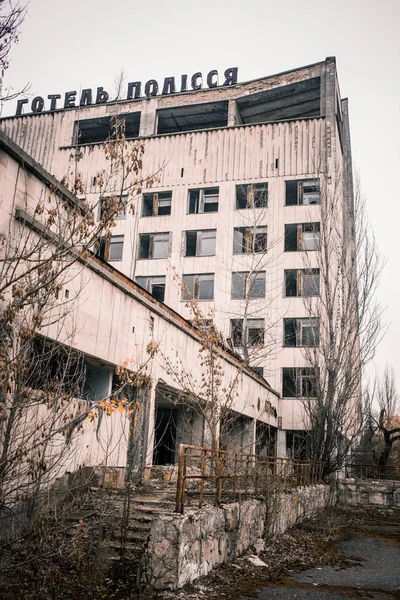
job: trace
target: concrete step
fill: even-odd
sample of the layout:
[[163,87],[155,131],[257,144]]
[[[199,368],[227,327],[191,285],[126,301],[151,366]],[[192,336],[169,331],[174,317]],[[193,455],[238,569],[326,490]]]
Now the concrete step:
[[112,550],[114,554],[120,554],[122,550],[126,550],[132,556],[136,556],[141,559],[144,549],[142,544],[133,542],[127,540],[123,546],[120,541],[116,540],[108,540],[106,546],[108,548]]
[[150,512],[147,512],[139,510],[139,511],[132,512],[130,515],[130,521],[134,521],[151,524],[151,523],[153,519],[153,513],[149,511]]

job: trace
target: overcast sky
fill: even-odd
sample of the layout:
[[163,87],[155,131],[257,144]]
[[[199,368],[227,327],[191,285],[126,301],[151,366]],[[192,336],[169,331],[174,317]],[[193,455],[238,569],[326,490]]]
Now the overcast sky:
[[[380,250],[386,261],[379,292],[380,299],[386,307],[385,316],[389,329],[377,352],[376,364],[382,369],[386,362],[395,368],[400,388],[400,310],[399,306],[400,282],[399,254],[400,238],[400,197],[396,182],[400,172],[400,90],[399,75],[400,53],[400,0],[301,0],[244,0],[203,0],[197,3],[180,0],[161,1],[113,0],[80,1],[30,0],[27,17],[22,27],[19,45],[12,50],[10,67],[4,82],[18,89],[31,82],[31,94],[45,97],[49,94],[100,86],[112,91],[114,80],[123,67],[127,81],[156,79],[161,83],[165,77],[217,69],[221,73],[228,67],[239,66],[239,81],[247,81],[323,60],[328,56],[336,56],[342,97],[349,97],[353,157],[367,200],[369,213]],[[15,113],[15,105],[7,105],[2,116]]]

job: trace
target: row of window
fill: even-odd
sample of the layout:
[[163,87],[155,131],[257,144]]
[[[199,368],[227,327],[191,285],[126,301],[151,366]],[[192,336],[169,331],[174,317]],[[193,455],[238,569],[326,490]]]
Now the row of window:
[[[284,251],[309,251],[320,250],[320,223],[285,224],[285,236]],[[234,227],[233,244],[233,254],[242,254],[265,253],[267,249],[267,227],[263,226],[256,227]],[[184,244],[183,255],[187,257],[196,256],[211,256],[216,254],[216,241],[217,229],[209,230],[193,230],[184,232]],[[167,258],[170,254],[172,232],[155,232],[139,234],[139,259],[146,259]],[[117,235],[111,237],[108,243],[103,243],[97,252],[100,257],[110,261],[122,260],[124,235]]]
[[[303,180],[301,181],[286,181],[286,194],[285,206],[320,204],[319,180]],[[268,183],[258,183],[256,184],[241,184],[236,186],[236,209],[259,208],[267,207],[268,201]],[[188,190],[187,214],[195,214],[217,212],[219,207],[219,187]],[[143,194],[141,214],[142,217],[171,215],[172,191],[146,193]],[[122,211],[118,216],[119,220],[125,218],[125,212]]]
[[[284,271],[284,296],[289,297],[301,297],[318,296],[320,292],[320,274],[319,269],[290,269]],[[264,298],[266,291],[266,274],[264,270],[257,272],[232,272],[231,299],[251,299]],[[183,275],[183,288],[182,299],[187,300],[191,298],[198,300],[214,300],[214,274]],[[137,283],[152,294],[156,299],[164,301],[166,280],[166,276],[141,276],[136,278]]]
[[[291,180],[285,182],[286,186],[285,201],[285,206],[298,205],[311,205],[320,203],[320,191],[319,180]],[[236,209],[265,208],[268,204],[268,183],[256,183],[254,184],[244,184],[236,185]],[[219,207],[219,187],[188,190],[187,214],[195,214],[211,212],[217,212]],[[171,215],[172,195],[171,191],[144,193],[143,197],[141,217]]]

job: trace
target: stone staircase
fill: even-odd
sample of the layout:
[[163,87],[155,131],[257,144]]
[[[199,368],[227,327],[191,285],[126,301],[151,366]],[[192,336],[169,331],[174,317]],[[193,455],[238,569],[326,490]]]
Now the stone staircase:
[[175,508],[175,500],[172,494],[154,490],[144,491],[140,490],[132,495],[129,505],[128,518],[125,527],[111,531],[107,544],[110,550],[110,558],[115,563],[120,562],[129,573],[130,578],[135,577],[137,587],[146,576],[146,564],[147,550],[153,519],[155,514],[173,512]]
[[66,519],[70,523],[68,536],[72,537],[76,536],[80,523],[84,522],[91,527],[96,527],[96,522],[101,524],[104,530],[104,545],[109,563],[113,569],[118,571],[123,570],[125,576],[137,587],[146,582],[146,568],[147,548],[154,516],[160,513],[166,513],[175,511],[175,498],[176,488],[174,483],[168,483],[158,480],[153,480],[130,491],[130,496],[126,498],[126,490],[119,488],[113,488],[91,487],[86,501],[78,511],[70,513]]

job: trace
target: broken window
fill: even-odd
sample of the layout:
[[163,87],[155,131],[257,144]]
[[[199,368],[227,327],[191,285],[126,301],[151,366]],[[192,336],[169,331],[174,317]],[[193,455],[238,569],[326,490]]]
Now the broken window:
[[165,293],[165,288],[166,276],[140,276],[136,278],[136,282],[154,296],[157,300],[164,301]]
[[265,298],[265,287],[266,275],[264,271],[250,273],[248,272],[232,272],[232,286],[231,295],[232,299]]
[[170,215],[171,213],[172,192],[156,192],[154,193],[149,193],[143,194],[142,211],[142,217],[153,216],[157,216]]
[[126,220],[126,207],[128,203],[128,196],[115,194],[116,195],[105,196],[100,199],[98,206],[99,207],[98,214],[98,220],[111,218],[110,217],[118,211],[116,215],[117,220]]
[[96,251],[95,253],[97,257],[107,261],[115,261],[122,260],[123,251],[123,247],[124,235],[117,235],[110,238],[102,238],[98,241]]
[[197,300],[213,300],[214,296],[214,273],[210,274],[183,275],[183,281],[182,300],[188,300],[192,299]]
[[284,346],[288,347],[313,346],[319,346],[319,318],[289,318],[284,320]]
[[193,214],[211,212],[218,212],[219,196],[219,189],[217,186],[216,188],[198,189],[193,190],[189,190],[188,197],[188,213]]
[[299,181],[297,180],[286,181],[286,200],[285,202],[286,206],[293,205],[311,205],[320,204],[320,183],[318,179],[312,180],[303,180]]
[[152,233],[150,234],[141,234],[139,238],[139,259],[165,258],[169,256],[170,233]]
[[283,368],[282,387],[282,397],[290,398],[303,397],[316,397],[318,386],[318,377],[317,370],[309,367],[301,367],[299,368]]
[[308,251],[320,249],[320,223],[316,222],[317,223],[287,224],[285,226],[285,251],[299,251],[304,250]]
[[263,208],[267,206],[268,198],[268,183],[257,183],[255,184],[244,184],[236,186],[236,209],[257,208]]
[[264,343],[264,319],[241,319],[231,319],[231,338],[234,347],[255,346],[262,346]]
[[216,230],[201,230],[197,231],[185,231],[185,256],[208,256],[215,255],[216,245]]
[[320,292],[320,269],[290,269],[285,271],[285,297],[295,297],[318,296]]
[[259,227],[242,227],[234,228],[234,237],[233,252],[236,254],[240,254],[259,253],[267,251],[267,227],[263,226]]
[[74,126],[73,145],[77,145],[93,143],[100,143],[109,139],[117,128],[121,130],[120,122],[124,123],[121,128],[126,139],[133,139],[139,137],[140,115],[140,111],[127,114],[119,115],[118,118],[107,116],[96,118],[80,120],[75,121]]

